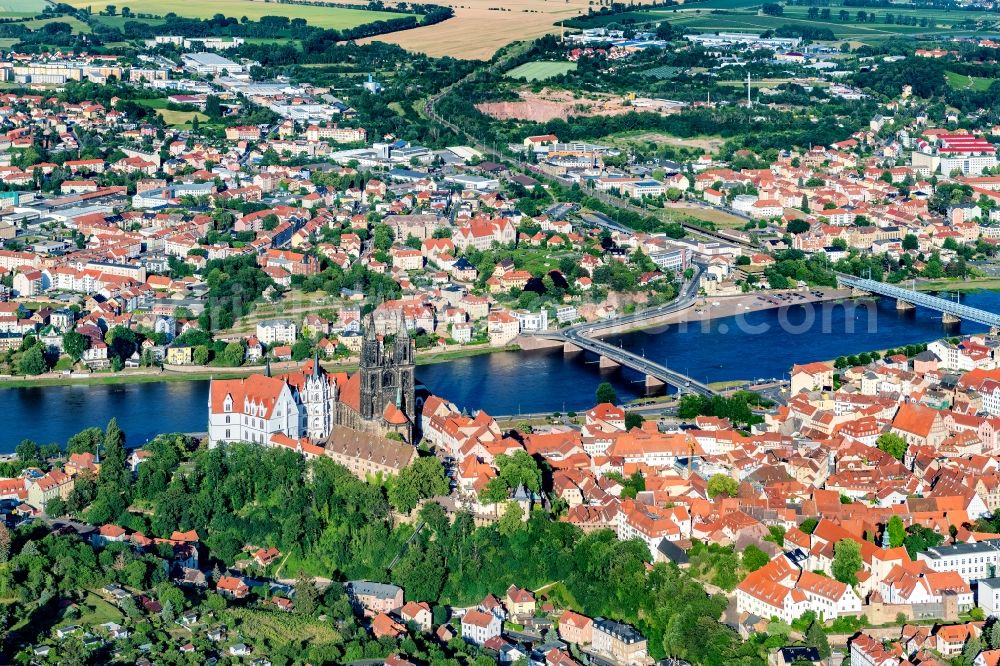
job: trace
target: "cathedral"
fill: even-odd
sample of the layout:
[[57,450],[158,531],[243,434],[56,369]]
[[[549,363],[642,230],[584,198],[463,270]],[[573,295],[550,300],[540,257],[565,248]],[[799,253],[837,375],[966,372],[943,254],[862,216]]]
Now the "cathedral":
[[327,373],[321,366],[317,357],[305,363],[300,371],[272,377],[269,369],[262,375],[252,375],[244,379],[212,380],[209,401],[209,443],[211,447],[221,442],[244,441],[272,444],[272,438],[278,435],[296,440],[306,438],[317,443],[325,443],[337,426],[378,436],[395,433],[408,443],[414,443],[417,410],[414,373],[415,343],[404,328],[393,338],[376,336],[373,320],[370,315],[365,326],[358,371],[351,375],[344,373]]
[[413,441],[416,412],[414,369],[415,343],[409,336],[404,325],[392,340],[376,336],[373,319],[370,315],[365,327],[361,350],[359,370],[346,380],[340,393],[335,418],[335,423],[352,429],[383,434],[394,432],[400,434],[408,443]]

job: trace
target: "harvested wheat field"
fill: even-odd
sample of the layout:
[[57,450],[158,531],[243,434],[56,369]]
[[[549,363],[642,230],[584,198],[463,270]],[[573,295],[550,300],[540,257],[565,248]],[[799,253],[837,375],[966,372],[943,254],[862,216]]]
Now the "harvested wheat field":
[[455,17],[438,24],[364,39],[362,43],[378,41],[398,44],[407,49],[437,57],[450,56],[458,58],[487,60],[500,48],[514,41],[529,39],[560,30],[555,23],[587,12],[588,0],[486,0],[461,0],[447,5],[455,9]]
[[476,108],[485,114],[501,120],[521,120],[535,122],[545,122],[558,118],[566,118],[570,116],[611,116],[627,113],[636,109],[625,104],[623,97],[604,94],[591,93],[578,98],[568,91],[545,88],[537,93],[527,90],[519,91],[519,101],[494,102],[477,104]]

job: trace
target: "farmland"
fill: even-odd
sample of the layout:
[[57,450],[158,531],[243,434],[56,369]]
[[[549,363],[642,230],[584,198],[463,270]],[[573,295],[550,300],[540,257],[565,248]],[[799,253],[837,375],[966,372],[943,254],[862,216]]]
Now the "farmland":
[[508,77],[518,79],[524,79],[528,81],[539,81],[544,80],[567,73],[576,69],[576,63],[568,62],[537,61],[522,64],[506,73]]
[[404,48],[436,57],[447,56],[471,59],[488,59],[499,49],[513,41],[527,40],[558,31],[557,22],[586,13],[589,0],[510,0],[501,4],[491,0],[464,0],[460,5],[454,7],[455,17],[437,24],[365,39],[361,43],[376,41],[398,44]]
[[[344,29],[382,20],[388,20],[406,15],[401,13],[363,10],[350,8],[335,8],[302,4],[282,4],[249,0],[216,0],[206,3],[194,3],[183,0],[132,0],[126,4],[133,13],[160,15],[171,13],[185,17],[206,19],[220,13],[228,17],[240,18],[244,16],[252,20],[258,20],[263,16],[282,16],[305,19],[309,25],[330,29]],[[68,0],[67,4],[77,8],[91,7],[95,10],[103,9],[104,4],[96,4],[91,0]],[[22,3],[28,0],[15,0]]]
[[[699,32],[732,31],[746,31],[761,32],[787,26],[831,29],[836,39],[871,43],[902,36],[931,36],[949,34],[958,34],[996,30],[1000,22],[995,14],[983,11],[967,11],[940,9],[913,9],[897,6],[869,8],[848,7],[835,3],[823,8],[831,13],[828,19],[810,15],[808,6],[785,5],[781,17],[759,14],[760,0],[708,0],[667,9],[640,9],[623,13],[597,16],[573,22],[576,27],[598,27],[613,24],[653,24],[665,20],[676,26]],[[867,21],[858,21],[859,11],[867,15]],[[918,23],[925,19],[924,26]]]
[[0,3],[0,17],[11,18],[31,17],[40,14],[46,6],[45,0],[2,0]]

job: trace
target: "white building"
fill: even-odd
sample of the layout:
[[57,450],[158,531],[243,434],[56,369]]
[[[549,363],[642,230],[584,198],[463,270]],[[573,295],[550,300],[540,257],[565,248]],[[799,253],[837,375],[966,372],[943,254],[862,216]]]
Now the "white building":
[[502,634],[502,621],[496,615],[477,609],[471,609],[463,616],[461,624],[462,636],[466,641],[479,645],[483,645],[487,641]]
[[259,322],[256,327],[256,335],[259,341],[267,345],[278,344],[291,344],[295,342],[297,334],[297,326],[292,320],[282,319],[277,319],[273,320],[267,320]]
[[996,577],[998,566],[1000,562],[1000,540],[986,540],[981,542],[971,543],[963,543],[931,548],[926,551],[918,553],[918,560],[926,561],[929,567],[935,571],[956,571],[968,584],[983,579]]

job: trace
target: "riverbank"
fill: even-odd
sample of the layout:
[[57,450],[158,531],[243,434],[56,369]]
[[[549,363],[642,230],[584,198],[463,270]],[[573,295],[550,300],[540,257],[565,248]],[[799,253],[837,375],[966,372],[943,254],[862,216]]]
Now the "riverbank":
[[1000,291],[1000,277],[982,277],[984,278],[930,280],[923,282],[916,282],[916,291],[949,292],[986,291]]
[[[52,373],[29,377],[13,376],[0,376],[0,388],[29,388],[53,386],[134,384],[162,382],[204,381],[214,379],[232,379],[263,372],[265,366],[255,365],[229,368],[219,368],[208,366],[181,366],[173,368],[139,369],[110,373],[97,372],[88,375]],[[516,344],[502,347],[481,346],[467,349],[427,350],[418,351],[415,362],[418,367],[499,352],[521,350]],[[321,362],[322,367],[329,372],[353,372],[358,366],[356,359],[349,362]],[[297,369],[302,363],[289,361],[271,364],[272,373],[277,374]]]

